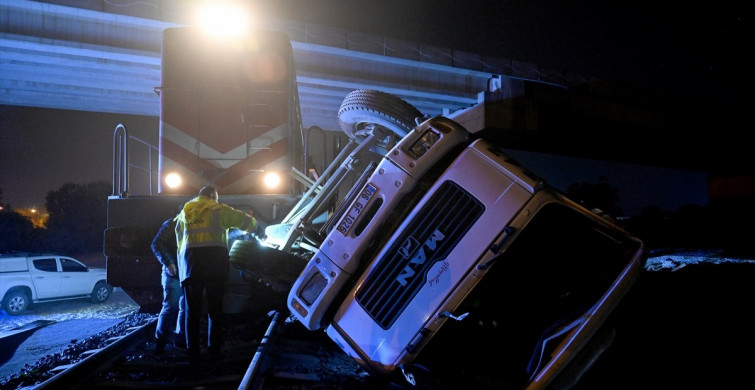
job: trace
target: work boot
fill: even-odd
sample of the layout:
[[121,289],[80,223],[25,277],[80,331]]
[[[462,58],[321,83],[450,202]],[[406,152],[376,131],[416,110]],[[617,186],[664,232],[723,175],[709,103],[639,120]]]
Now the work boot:
[[200,356],[190,354],[189,357],[189,366],[192,367],[196,367],[200,365],[201,361]]
[[188,357],[190,366],[195,366],[199,365],[201,361],[200,350],[199,348],[189,348],[188,351]]
[[181,349],[186,349],[186,339],[185,335],[181,334],[174,334],[174,346]]
[[155,354],[161,354],[164,352],[166,344],[167,344],[166,340],[162,339],[158,339],[156,342]]

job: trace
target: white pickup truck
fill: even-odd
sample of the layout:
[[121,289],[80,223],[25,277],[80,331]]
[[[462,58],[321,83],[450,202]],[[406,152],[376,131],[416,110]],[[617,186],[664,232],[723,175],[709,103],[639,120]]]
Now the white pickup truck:
[[98,303],[107,300],[112,293],[113,287],[106,282],[106,270],[102,268],[91,268],[78,260],[67,256],[45,253],[14,253],[0,255],[0,297],[2,297],[2,309],[9,315],[21,315],[34,303],[73,299],[89,298],[93,302]]

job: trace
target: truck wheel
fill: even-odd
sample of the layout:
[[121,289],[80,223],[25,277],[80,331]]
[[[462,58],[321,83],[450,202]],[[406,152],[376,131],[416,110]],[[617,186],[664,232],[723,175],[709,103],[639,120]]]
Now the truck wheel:
[[26,312],[31,303],[28,294],[24,291],[19,289],[15,289],[8,292],[4,298],[2,302],[2,307],[7,314],[14,316],[20,315]]
[[236,240],[229,251],[229,262],[236,268],[243,272],[243,277],[248,280],[255,280],[266,285],[276,291],[288,291],[308,262],[287,252],[263,246],[254,241],[246,241]]
[[374,152],[384,155],[402,138],[417,125],[416,118],[424,117],[414,106],[396,96],[376,90],[362,90],[351,91],[343,101],[338,112],[338,121],[341,128],[350,138],[360,142],[372,134],[375,126],[380,126],[392,132],[370,149]]
[[106,301],[112,293],[113,287],[106,283],[102,282],[98,282],[95,286],[92,292],[90,300],[95,303],[100,303]]

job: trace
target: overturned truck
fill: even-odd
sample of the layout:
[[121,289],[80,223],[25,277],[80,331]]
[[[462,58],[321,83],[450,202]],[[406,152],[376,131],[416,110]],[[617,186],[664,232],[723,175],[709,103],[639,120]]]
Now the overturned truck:
[[[268,243],[285,248],[294,230],[300,245],[312,250],[308,262],[289,290],[287,304],[293,316],[310,331],[324,331],[342,350],[375,374],[401,378],[411,385],[418,381],[469,384],[488,374],[512,388],[570,388],[608,346],[614,335],[606,320],[645,265],[643,243],[613,223],[610,217],[583,208],[509,158],[500,147],[473,132],[496,107],[493,100],[454,114],[426,119],[397,141],[377,164],[368,164],[346,198],[321,218],[294,218],[282,240],[274,237],[280,226],[268,226]],[[374,133],[363,140],[359,148],[382,149],[385,128],[374,127]],[[474,360],[481,348],[498,358]],[[343,103],[349,105],[352,94]]]
[[[324,332],[341,349],[375,375],[411,386],[480,385],[494,376],[499,389],[569,389],[611,343],[614,335],[608,317],[644,268],[644,244],[604,215],[581,207],[507,156],[495,135],[496,121],[505,120],[510,108],[496,90],[482,91],[478,105],[430,118],[397,96],[365,88],[348,93],[336,114],[346,141],[329,164],[316,178],[299,171],[302,132],[290,44],[284,35],[259,32],[256,52],[200,57],[195,51],[211,49],[226,54],[223,47],[203,40],[190,28],[166,29],[163,45],[163,84],[159,89],[161,98],[159,195],[135,196],[117,174],[127,175],[128,158],[114,158],[114,192],[108,201],[108,223],[104,244],[110,284],[123,287],[142,305],[160,302],[159,265],[148,248],[156,229],[203,185],[216,184],[224,203],[252,211],[265,227],[264,232],[232,232],[229,253],[233,267],[225,310],[238,311],[253,303],[247,283],[261,283],[286,296],[285,306],[297,323],[314,332]],[[272,55],[284,66],[280,79],[250,81],[249,72]],[[267,191],[258,186],[260,173],[278,168],[292,172],[284,190]],[[161,183],[170,172],[187,176],[184,188],[169,188]],[[488,349],[495,359],[481,358],[480,349]],[[116,130],[116,144],[126,142]],[[189,66],[190,58],[204,59]]]

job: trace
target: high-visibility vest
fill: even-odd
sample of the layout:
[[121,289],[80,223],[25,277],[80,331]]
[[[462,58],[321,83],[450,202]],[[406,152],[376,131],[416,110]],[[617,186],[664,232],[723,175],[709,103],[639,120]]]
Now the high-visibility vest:
[[228,229],[235,228],[246,231],[254,231],[257,226],[257,220],[244,212],[227,205],[219,203],[209,197],[199,196],[186,203],[181,211],[176,217],[177,224],[175,229],[178,247],[178,254],[182,259],[187,249],[191,248],[212,246],[227,247],[227,239]]

